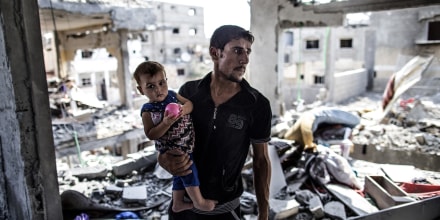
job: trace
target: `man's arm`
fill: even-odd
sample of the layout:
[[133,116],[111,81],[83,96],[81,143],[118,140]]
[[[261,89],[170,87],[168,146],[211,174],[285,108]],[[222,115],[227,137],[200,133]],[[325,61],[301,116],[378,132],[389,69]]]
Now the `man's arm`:
[[254,184],[258,206],[258,214],[259,212],[258,219],[261,220],[267,220],[269,213],[269,191],[271,175],[271,166],[269,157],[268,152],[268,143],[253,143],[253,162]]
[[178,150],[170,150],[166,152],[158,154],[158,161],[159,165],[171,174],[175,176],[184,176],[190,174],[192,171],[189,169],[192,164],[192,160],[190,160],[189,154],[183,152]]

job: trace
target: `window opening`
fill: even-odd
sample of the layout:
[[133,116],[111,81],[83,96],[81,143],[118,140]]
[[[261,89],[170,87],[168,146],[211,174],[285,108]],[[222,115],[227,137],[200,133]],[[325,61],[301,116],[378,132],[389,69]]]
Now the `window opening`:
[[194,8],[190,8],[188,11],[188,15],[191,16],[195,16],[196,14],[196,9]]
[[319,49],[319,40],[307,40],[306,43],[306,49]]
[[341,39],[340,42],[340,48],[352,48],[352,39]]
[[294,42],[294,38],[293,38],[294,36],[292,31],[288,31],[284,33],[285,37],[285,44],[288,46],[293,46]]
[[316,75],[314,77],[314,84],[323,84],[325,83],[325,79],[324,76],[320,76]]
[[194,36],[197,35],[197,29],[195,28],[190,28],[188,32],[188,33],[190,36]]
[[433,22],[429,22],[428,25],[428,40],[440,40],[440,21],[437,21]]

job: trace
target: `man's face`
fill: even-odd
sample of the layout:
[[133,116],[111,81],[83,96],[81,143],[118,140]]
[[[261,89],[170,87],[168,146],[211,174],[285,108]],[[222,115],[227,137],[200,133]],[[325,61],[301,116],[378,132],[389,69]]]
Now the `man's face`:
[[247,65],[249,62],[249,56],[251,52],[251,43],[245,39],[241,38],[242,39],[236,39],[232,40],[226,44],[223,50],[217,49],[220,53],[220,55],[218,58],[218,73],[227,79],[234,82],[241,82],[245,73]]

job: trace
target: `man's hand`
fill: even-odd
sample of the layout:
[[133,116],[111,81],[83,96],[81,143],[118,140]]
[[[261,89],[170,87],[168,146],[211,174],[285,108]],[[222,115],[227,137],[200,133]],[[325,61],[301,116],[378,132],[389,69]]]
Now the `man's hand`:
[[192,164],[193,163],[188,154],[176,149],[174,150],[170,150],[164,153],[158,155],[158,162],[161,167],[162,167],[174,176],[184,176],[190,174],[192,171],[189,169]]

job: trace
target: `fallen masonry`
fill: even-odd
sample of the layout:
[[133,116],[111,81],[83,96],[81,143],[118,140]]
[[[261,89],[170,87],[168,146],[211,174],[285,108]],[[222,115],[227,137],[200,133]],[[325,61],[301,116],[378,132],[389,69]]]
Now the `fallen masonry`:
[[[59,178],[62,203],[65,219],[72,219],[82,214],[94,219],[115,218],[116,215],[129,211],[140,219],[155,219],[154,216],[161,216],[166,219],[168,206],[171,196],[171,176],[157,165],[155,146],[150,146],[136,153],[128,155],[127,159],[114,163],[109,160],[107,166],[84,167],[59,169]],[[270,202],[271,210],[271,219],[373,219],[366,216],[410,205],[431,200],[429,206],[440,201],[440,189],[431,192],[431,196],[420,198],[419,194],[407,193],[400,189],[399,184],[391,181],[381,167],[391,166],[350,159],[353,171],[358,172],[357,178],[361,181],[366,183],[363,190],[355,189],[339,182],[334,179],[324,185],[320,185],[310,174],[311,170],[307,171],[304,166],[300,165],[308,157],[315,156],[305,153],[297,167],[281,171],[273,171],[272,182],[285,182],[285,186],[279,187],[279,191],[272,191]],[[252,171],[248,168],[242,171],[246,190],[241,199],[242,211],[245,219],[254,219],[257,213],[256,200],[253,192]],[[429,179],[436,180],[429,183],[433,185],[440,183],[439,175],[414,169],[412,173],[417,174],[417,181],[427,184]],[[293,149],[291,143],[277,139],[269,145],[280,154]],[[399,188],[402,195],[401,200],[394,195],[389,186],[381,184],[379,179],[386,179],[395,189]],[[423,210],[425,216],[434,217],[440,216],[439,209]],[[98,157],[113,157],[105,154],[105,149],[102,154],[88,155],[83,158],[93,161]],[[398,203],[388,203],[386,208],[380,205],[389,198],[396,199]],[[124,174],[115,175],[114,170],[125,170]],[[366,184],[373,179],[377,183],[374,187]],[[382,195],[378,192],[385,194],[392,193],[387,197]],[[388,219],[401,219],[397,213],[395,218]],[[393,165],[398,167],[402,165]]]
[[[377,93],[351,100],[337,108],[358,114],[361,119],[359,125],[350,129],[352,146],[345,148],[343,142],[346,129],[334,126],[314,137],[321,141],[316,152],[303,152],[295,154],[298,145],[293,141],[280,138],[285,130],[292,126],[303,112],[318,107],[315,105],[305,106],[302,111],[291,110],[281,117],[273,119],[273,137],[269,145],[269,149],[272,166],[272,177],[270,195],[271,219],[385,219],[427,219],[435,219],[440,217],[440,163],[439,117],[438,97],[420,98],[413,101],[403,102],[392,109],[384,122],[375,121],[375,110],[381,98]],[[171,176],[157,165],[154,143],[142,138],[142,130],[132,113],[122,109],[102,109],[93,117],[97,135],[103,127],[110,131],[113,126],[116,132],[112,136],[86,137],[75,143],[74,136],[70,136],[70,141],[58,142],[57,151],[59,158],[57,162],[59,185],[65,219],[72,219],[81,215],[96,219],[106,219],[124,216],[141,219],[166,219],[168,206],[171,196]],[[252,179],[252,161],[248,160],[242,173],[245,191],[240,200],[243,219],[256,219],[257,211]],[[109,144],[132,139],[139,139],[143,143],[131,148],[133,153],[124,153]],[[60,128],[58,135],[63,138],[62,129],[67,127],[54,124]]]

